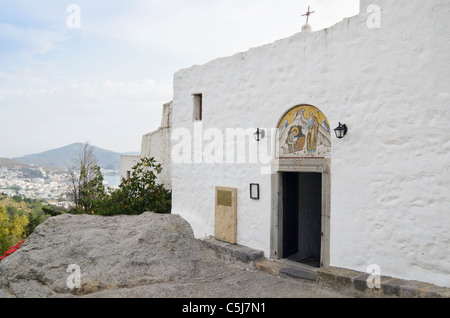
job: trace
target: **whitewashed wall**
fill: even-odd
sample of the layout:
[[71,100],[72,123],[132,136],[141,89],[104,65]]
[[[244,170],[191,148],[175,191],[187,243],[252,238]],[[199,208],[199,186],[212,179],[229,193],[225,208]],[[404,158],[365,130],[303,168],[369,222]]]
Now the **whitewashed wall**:
[[[177,72],[174,78],[173,130],[186,127],[194,135],[192,116],[192,93],[203,93],[203,130],[214,127],[221,129],[240,127],[271,128],[289,108],[302,103],[316,105],[327,117],[333,129],[341,122],[348,125],[350,133],[342,140],[332,139],[331,194],[331,265],[363,271],[371,264],[380,265],[383,274],[406,279],[419,280],[450,287],[450,134],[446,128],[450,119],[449,62],[450,0],[419,1],[361,0],[361,13],[330,28],[312,33],[300,33],[264,46]],[[270,246],[271,177],[261,174],[259,164],[173,164],[172,173],[173,197],[173,212],[182,216],[192,224],[197,237],[214,235],[214,186],[238,187],[238,243],[262,250],[269,256]],[[377,4],[382,11],[380,28],[368,28],[368,4]],[[261,183],[261,201],[249,200],[249,183]]]
[[131,173],[133,167],[140,161],[140,155],[121,155],[120,160],[120,174],[121,180],[123,179],[127,179],[128,176],[127,173],[129,170]]
[[157,163],[162,165],[163,170],[158,176],[156,181],[160,184],[164,185],[166,189],[171,189],[171,160],[170,162],[171,154],[171,130],[170,126],[165,128],[160,128],[153,132],[143,136],[142,140],[141,153],[141,157],[146,157],[148,158],[153,157]]
[[162,165],[162,171],[158,176],[156,182],[165,186],[165,188],[170,190],[172,185],[171,170],[171,133],[172,111],[172,102],[165,104],[162,108],[162,115],[161,124],[158,130],[154,131],[143,136],[141,143],[141,151],[140,155],[122,155],[121,158],[120,168],[121,178],[127,178],[127,171],[132,171],[134,166],[139,163],[141,158],[148,158],[153,157],[157,163]]
[[172,102],[163,105],[162,110],[161,124],[158,130],[145,135],[142,137],[141,150],[141,157],[154,158],[156,162],[162,166],[162,172],[158,175],[157,182],[165,186],[166,189],[171,189],[172,184],[171,173],[171,140],[172,108]]

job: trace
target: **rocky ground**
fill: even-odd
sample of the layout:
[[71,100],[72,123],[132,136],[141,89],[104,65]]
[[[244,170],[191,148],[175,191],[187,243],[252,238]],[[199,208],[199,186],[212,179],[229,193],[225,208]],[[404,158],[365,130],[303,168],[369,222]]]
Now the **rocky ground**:
[[[20,249],[0,263],[0,297],[36,298],[71,297],[110,298],[293,298],[337,298],[345,295],[320,287],[313,282],[286,278],[259,271],[244,263],[226,261],[202,241],[195,239],[190,225],[178,215],[160,215],[152,213],[146,213],[139,216],[127,216],[105,217],[82,215],[64,215],[52,218],[41,224]],[[80,274],[77,282],[77,268]],[[79,281],[79,286],[71,287]]]

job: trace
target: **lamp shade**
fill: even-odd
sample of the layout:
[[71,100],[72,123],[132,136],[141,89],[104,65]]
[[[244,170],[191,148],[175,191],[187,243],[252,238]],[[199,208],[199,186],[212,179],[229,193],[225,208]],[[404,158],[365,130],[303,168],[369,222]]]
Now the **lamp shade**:
[[258,142],[262,140],[265,136],[265,131],[258,128],[257,127],[257,131],[254,134],[255,140]]
[[335,133],[337,138],[340,139],[345,138],[343,137],[347,134],[348,130],[347,126],[344,124],[339,123],[339,126],[335,129]]

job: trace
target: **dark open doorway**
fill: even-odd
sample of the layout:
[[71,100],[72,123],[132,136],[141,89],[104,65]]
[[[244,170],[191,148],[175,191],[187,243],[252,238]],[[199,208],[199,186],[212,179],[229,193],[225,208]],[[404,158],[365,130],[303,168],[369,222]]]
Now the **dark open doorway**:
[[322,173],[308,173],[286,172],[283,175],[283,258],[284,258],[316,267],[320,267],[321,256],[322,216]]

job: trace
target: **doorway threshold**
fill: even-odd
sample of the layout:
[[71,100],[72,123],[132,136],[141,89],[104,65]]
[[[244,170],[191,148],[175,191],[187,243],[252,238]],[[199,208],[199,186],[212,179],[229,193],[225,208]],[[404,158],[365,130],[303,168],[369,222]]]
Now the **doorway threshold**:
[[291,256],[286,258],[290,261],[291,261],[302,264],[317,268],[320,268],[320,260],[317,259],[313,257],[300,258],[297,256]]
[[281,259],[276,261],[284,266],[282,268],[279,273],[290,277],[315,281],[317,280],[317,273],[319,268],[287,259]]

